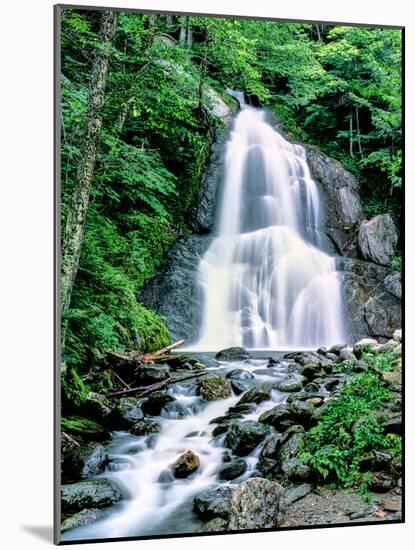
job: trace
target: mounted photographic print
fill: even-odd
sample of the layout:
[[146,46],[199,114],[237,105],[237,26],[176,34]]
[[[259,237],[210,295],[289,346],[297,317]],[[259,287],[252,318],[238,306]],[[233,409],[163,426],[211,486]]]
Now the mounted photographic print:
[[55,543],[69,543],[230,533],[403,522],[402,322],[403,212],[403,28],[306,21],[292,21],[61,5],[55,7],[56,115],[56,462]]

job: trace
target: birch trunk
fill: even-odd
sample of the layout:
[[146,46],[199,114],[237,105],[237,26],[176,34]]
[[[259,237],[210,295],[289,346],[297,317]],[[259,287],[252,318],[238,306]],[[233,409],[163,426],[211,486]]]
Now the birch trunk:
[[62,246],[61,265],[61,306],[63,312],[67,311],[70,305],[71,295],[73,286],[78,268],[80,254],[83,238],[92,182],[97,154],[99,149],[102,126],[102,111],[104,103],[109,60],[116,27],[116,12],[103,12],[100,29],[100,46],[97,50],[94,58],[88,92],[88,104],[85,133],[81,149],[76,181],[74,187],[71,203],[68,211]]

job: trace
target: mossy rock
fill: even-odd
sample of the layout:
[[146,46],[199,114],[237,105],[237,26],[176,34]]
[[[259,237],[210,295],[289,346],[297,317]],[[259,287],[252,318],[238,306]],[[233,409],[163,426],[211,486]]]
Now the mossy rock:
[[225,399],[231,396],[232,394],[231,386],[228,380],[222,376],[217,375],[205,378],[199,382],[198,389],[199,393],[203,400],[210,401],[221,399]]
[[69,416],[61,419],[61,427],[62,431],[72,435],[79,436],[85,439],[97,440],[101,441],[109,438],[109,432],[99,423],[97,421],[78,416]]

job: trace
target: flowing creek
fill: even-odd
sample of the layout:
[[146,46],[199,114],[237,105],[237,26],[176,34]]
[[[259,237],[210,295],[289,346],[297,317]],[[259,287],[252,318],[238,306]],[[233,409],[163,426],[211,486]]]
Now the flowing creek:
[[[240,399],[241,395],[209,402],[196,395],[197,382],[191,380],[170,386],[167,392],[176,398],[175,407],[169,411],[163,410],[161,416],[151,417],[161,425],[161,432],[145,436],[135,436],[128,432],[113,432],[113,438],[107,448],[110,460],[106,470],[100,477],[113,480],[123,493],[123,500],[104,510],[102,519],[88,526],[76,528],[62,534],[62,540],[75,540],[197,532],[203,524],[192,511],[194,496],[206,489],[240,482],[254,475],[262,442],[245,458],[247,465],[246,473],[231,481],[221,481],[217,475],[223,464],[223,455],[226,449],[224,434],[212,438],[212,431],[216,425],[211,420],[224,415]],[[287,377],[288,363],[282,360],[270,367],[267,354],[244,361],[218,362],[204,354],[194,354],[208,365],[208,375],[220,374],[225,376],[236,369],[243,369],[250,378],[242,380],[250,388],[263,384],[273,385]],[[200,468],[186,479],[176,479],[169,474],[168,467],[183,453],[190,449],[200,458]],[[261,413],[286,400],[288,395],[273,388],[270,401],[263,401],[239,420],[257,420]]]

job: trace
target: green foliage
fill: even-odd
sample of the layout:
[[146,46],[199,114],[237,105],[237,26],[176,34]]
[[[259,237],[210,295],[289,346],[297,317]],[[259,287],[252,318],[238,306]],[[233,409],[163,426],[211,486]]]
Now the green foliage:
[[391,261],[389,265],[390,268],[395,271],[402,272],[403,265],[402,264],[402,255],[395,255],[393,259]]
[[72,403],[80,407],[84,402],[87,394],[89,390],[85,384],[80,376],[74,368],[72,368],[67,371],[66,375],[62,377],[62,386],[63,396],[67,401]]
[[391,452],[394,456],[400,453],[400,438],[392,438],[383,434],[383,430],[379,421],[379,415],[375,413],[390,399],[390,391],[377,375],[369,371],[356,377],[340,391],[339,396],[328,405],[321,420],[307,433],[306,449],[301,458],[306,461],[321,474],[323,478],[331,480],[336,485],[344,487],[350,487],[357,484],[363,483],[362,491],[364,492],[367,479],[363,478],[359,466],[361,461],[370,451],[381,450]]

